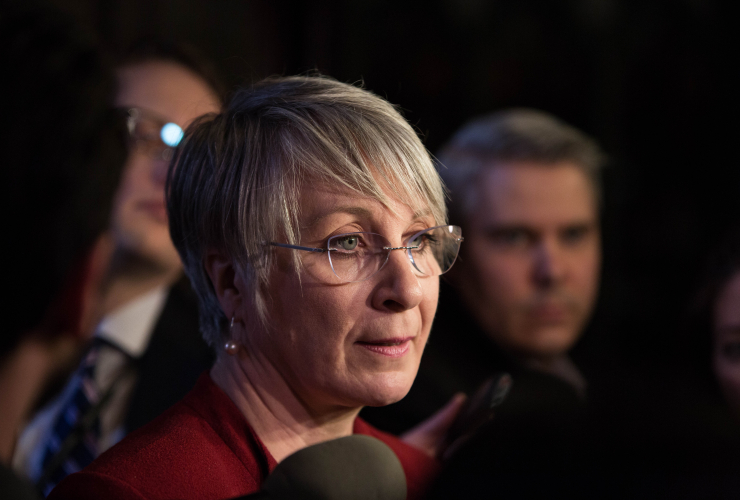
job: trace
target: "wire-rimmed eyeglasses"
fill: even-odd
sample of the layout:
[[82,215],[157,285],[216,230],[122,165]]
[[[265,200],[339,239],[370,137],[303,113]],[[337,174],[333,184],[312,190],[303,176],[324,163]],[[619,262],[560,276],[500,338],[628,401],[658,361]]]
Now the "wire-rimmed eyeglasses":
[[423,229],[406,240],[403,246],[393,247],[387,239],[379,234],[367,232],[357,232],[340,234],[328,238],[326,248],[309,247],[271,242],[268,244],[278,247],[311,252],[327,253],[330,268],[339,280],[345,283],[365,281],[381,270],[387,264],[391,250],[404,250],[414,269],[421,276],[438,276],[447,272],[455,262],[463,239],[460,226],[444,225]]
[[151,158],[168,161],[172,158],[174,149],[184,136],[183,129],[175,123],[169,122],[155,113],[143,108],[133,107],[125,109],[127,126],[130,138],[133,144]]

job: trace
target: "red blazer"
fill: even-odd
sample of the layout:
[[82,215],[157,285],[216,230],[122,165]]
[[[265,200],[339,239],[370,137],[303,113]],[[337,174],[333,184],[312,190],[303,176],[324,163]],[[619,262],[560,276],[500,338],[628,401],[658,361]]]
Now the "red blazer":
[[[267,475],[274,469],[277,463],[230,398],[204,373],[186,397],[152,422],[132,433],[82,471],[68,476],[50,493],[49,500],[100,500],[145,500],[172,499],[215,500],[226,499],[258,491]],[[406,475],[409,499],[421,498],[426,487],[439,470],[438,462],[389,434],[379,431],[359,418],[355,421],[354,432],[375,437],[386,443],[398,456]]]

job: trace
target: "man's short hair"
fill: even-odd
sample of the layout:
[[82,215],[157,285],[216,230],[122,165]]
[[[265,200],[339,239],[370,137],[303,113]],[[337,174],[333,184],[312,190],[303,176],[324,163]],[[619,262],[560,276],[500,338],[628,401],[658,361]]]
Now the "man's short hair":
[[438,169],[450,192],[451,212],[457,217],[466,218],[478,205],[476,185],[483,170],[499,162],[533,162],[547,164],[570,161],[583,170],[593,187],[597,201],[601,200],[601,172],[604,162],[604,155],[595,141],[579,130],[544,112],[530,109],[512,109],[491,114],[472,120],[462,127],[442,149],[438,156]]
[[0,11],[0,64],[3,69],[2,92],[5,100],[0,118],[0,150],[3,160],[0,177],[4,223],[4,261],[3,278],[5,319],[0,344],[0,357],[11,351],[24,333],[38,326],[65,285],[79,272],[95,241],[108,226],[112,202],[126,156],[125,121],[111,106],[116,83],[111,68],[99,51],[95,43],[66,17],[57,12],[29,7],[14,7]]
[[[265,243],[284,239],[293,244],[299,243],[300,190],[316,182],[324,182],[372,197],[389,207],[387,189],[414,209],[429,209],[438,225],[446,222],[443,187],[429,155],[413,129],[388,102],[360,88],[323,77],[287,77],[268,79],[236,93],[222,114],[202,118],[189,127],[169,173],[167,199],[171,236],[198,296],[201,308],[201,327],[207,341],[213,346],[228,329],[228,321],[221,309],[203,264],[204,253],[211,248],[222,251],[233,259],[250,285],[254,307],[262,323],[266,322],[265,289],[274,255]],[[294,265],[300,266],[298,254],[294,252]]]

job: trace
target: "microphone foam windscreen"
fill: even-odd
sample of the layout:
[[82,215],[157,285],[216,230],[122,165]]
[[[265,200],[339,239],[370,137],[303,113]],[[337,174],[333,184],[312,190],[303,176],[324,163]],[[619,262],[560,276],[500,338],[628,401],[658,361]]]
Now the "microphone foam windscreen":
[[300,450],[284,459],[266,480],[263,489],[275,500],[299,499],[312,500],[402,500],[406,499],[407,489],[405,475],[400,462],[391,449],[378,439],[362,435],[353,435],[310,446]]

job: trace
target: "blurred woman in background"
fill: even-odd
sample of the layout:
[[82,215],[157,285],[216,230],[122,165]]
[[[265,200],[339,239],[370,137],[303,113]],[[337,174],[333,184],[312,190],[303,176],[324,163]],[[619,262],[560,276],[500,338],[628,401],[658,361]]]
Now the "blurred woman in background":
[[740,228],[734,228],[725,238],[712,257],[706,274],[704,285],[700,292],[697,303],[698,331],[704,337],[701,342],[705,347],[699,351],[705,353],[702,361],[703,371],[711,365],[711,372],[724,398],[736,416],[740,420]]

